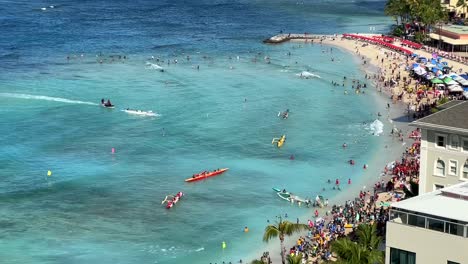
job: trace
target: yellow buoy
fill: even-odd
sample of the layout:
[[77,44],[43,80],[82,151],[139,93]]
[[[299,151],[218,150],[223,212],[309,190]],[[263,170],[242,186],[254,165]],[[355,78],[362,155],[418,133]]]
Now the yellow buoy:
[[226,244],[223,240],[222,245],[222,249],[225,249],[226,248]]
[[48,169],[47,176],[49,176],[49,178],[52,174],[53,173],[49,170]]

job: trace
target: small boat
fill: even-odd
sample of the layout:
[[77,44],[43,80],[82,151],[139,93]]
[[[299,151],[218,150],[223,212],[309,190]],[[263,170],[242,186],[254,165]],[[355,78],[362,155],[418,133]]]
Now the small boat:
[[[167,203],[166,204],[166,209],[169,209],[173,207],[180,199],[184,194],[181,192],[179,192],[175,195],[167,195],[164,200],[163,200],[161,204]],[[168,198],[171,198],[169,201]]]
[[281,148],[283,145],[285,141],[286,137],[287,136],[283,135],[278,139],[279,138],[273,138],[272,143],[272,144],[276,143],[278,148]]
[[129,114],[139,115],[144,116],[158,116],[158,114],[152,111],[133,110],[131,109],[124,109],[126,110],[121,110]]
[[107,100],[107,102],[103,99],[101,99],[101,106],[107,108],[115,108],[115,104],[114,106],[110,101],[111,100]]
[[287,119],[289,116],[289,109],[287,109],[287,110],[283,112],[279,112],[278,115],[278,117],[280,117],[284,119]]
[[281,198],[287,201],[291,202],[291,197],[290,193],[286,192],[287,193],[282,192],[278,192],[277,195]]
[[284,190],[280,190],[279,188],[272,188],[276,193],[277,191],[277,195],[282,199],[292,203],[296,202],[299,204],[308,202],[307,200],[303,199],[298,196],[292,194]]
[[215,176],[223,173],[227,171],[229,169],[227,168],[222,168],[224,169],[220,169],[210,172],[205,171],[197,174],[195,174],[190,178],[186,179],[185,182],[191,182],[200,180]]
[[107,108],[115,108],[115,105],[110,104],[112,105],[105,104],[101,104],[102,107]]

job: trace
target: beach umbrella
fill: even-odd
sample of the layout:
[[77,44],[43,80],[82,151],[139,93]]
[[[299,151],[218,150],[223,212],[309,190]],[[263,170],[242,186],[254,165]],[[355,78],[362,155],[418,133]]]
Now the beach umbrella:
[[466,81],[468,79],[468,75],[466,74],[460,74],[459,76],[465,79]]
[[444,82],[444,81],[438,78],[434,78],[430,81],[434,84],[443,84]]
[[452,85],[448,86],[448,90],[451,92],[462,92],[464,91],[463,88],[462,88],[458,85],[454,84],[456,85]]
[[465,79],[460,76],[456,76],[458,77],[453,78],[454,80],[463,86],[468,86],[468,80]]
[[445,77],[443,80],[444,83],[448,85],[452,85],[457,83],[453,80],[453,79],[449,77]]

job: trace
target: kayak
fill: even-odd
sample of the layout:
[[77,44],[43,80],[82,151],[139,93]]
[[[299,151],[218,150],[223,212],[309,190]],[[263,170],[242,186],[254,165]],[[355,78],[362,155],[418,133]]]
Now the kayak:
[[151,111],[147,111],[135,110],[125,109],[127,110],[121,110],[129,114],[132,114],[144,116],[157,116],[158,114]]
[[[166,203],[166,209],[171,209],[180,199],[184,194],[182,192],[178,192],[177,194],[173,196],[171,195],[167,195],[163,201],[162,200],[162,204]],[[169,197],[172,197],[172,199],[168,200]]]
[[210,172],[205,172],[197,174],[190,178],[188,178],[184,181],[187,182],[191,182],[200,180],[215,176],[216,176],[223,173],[229,169],[230,168],[225,168],[217,170]]

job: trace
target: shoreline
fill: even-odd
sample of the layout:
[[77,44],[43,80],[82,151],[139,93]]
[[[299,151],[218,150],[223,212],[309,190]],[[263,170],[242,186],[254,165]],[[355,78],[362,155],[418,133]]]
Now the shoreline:
[[[385,120],[384,131],[379,137],[385,137],[381,145],[375,151],[372,159],[366,163],[370,166],[363,175],[349,187],[332,197],[329,197],[329,206],[322,208],[311,207],[309,212],[303,215],[300,221],[305,223],[304,219],[315,219],[313,212],[316,208],[319,212],[319,217],[325,215],[325,212],[331,209],[332,205],[341,205],[349,200],[353,200],[362,189],[371,190],[376,182],[382,180],[388,181],[391,175],[382,175],[383,169],[389,162],[400,160],[408,145],[406,136],[403,143],[397,139],[391,137],[386,133],[388,125],[392,124],[399,129],[406,135],[410,132],[409,121],[403,121],[398,117],[405,116],[406,108],[405,102],[396,101],[392,102],[391,98],[393,94],[391,90],[379,91],[377,80],[368,79],[369,86],[366,90],[373,89],[370,93],[371,98],[376,101],[376,106],[378,111],[379,103],[386,101],[392,105],[388,112],[388,120]],[[264,42],[275,44],[289,41],[300,43],[311,43],[307,40],[324,39],[320,43],[312,42],[315,45],[332,46],[350,54],[353,59],[355,59],[359,70],[362,74],[378,75],[382,68],[367,54],[357,54],[351,45],[340,45],[341,36],[331,35],[315,35],[311,34],[304,38],[293,38],[276,42]],[[277,239],[273,240],[261,248],[265,250],[258,250],[254,256],[262,256],[262,251],[268,250],[272,263],[281,263],[280,253],[278,247]],[[305,237],[308,232],[301,232],[285,238],[285,243],[286,249],[295,244],[298,237]],[[327,216],[323,218],[328,222],[332,216]],[[384,151],[391,154],[385,155],[378,155]],[[258,257],[250,257],[248,263],[254,259],[258,259]],[[362,57],[369,62],[364,64]],[[298,34],[303,36],[305,34]]]

